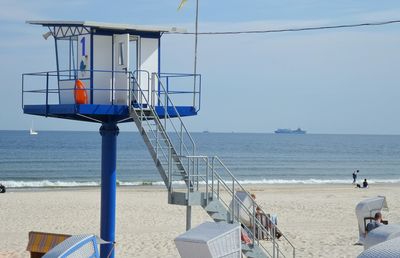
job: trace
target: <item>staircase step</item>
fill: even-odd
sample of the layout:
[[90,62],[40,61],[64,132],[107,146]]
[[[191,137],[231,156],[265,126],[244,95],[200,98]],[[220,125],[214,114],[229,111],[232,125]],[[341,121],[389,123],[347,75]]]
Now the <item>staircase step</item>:
[[174,176],[179,176],[179,177],[183,176],[187,176],[185,174],[181,174],[186,172],[183,172],[178,174],[176,173],[171,174]]
[[172,148],[170,147],[162,147],[158,146],[160,147],[154,147],[155,151],[156,149],[161,150],[168,150]]
[[142,127],[147,129],[147,131],[151,132],[151,131],[155,133],[159,132],[157,131],[159,130],[155,129],[155,125],[151,124],[144,123],[146,124],[142,124]]
[[[173,166],[176,165],[176,166],[180,165],[180,169],[179,167],[176,169],[183,171],[185,171],[182,164],[177,162],[173,162],[172,164]],[[164,162],[161,163],[161,164],[166,167],[168,167],[168,163]]]
[[222,204],[218,201],[210,201],[206,207],[204,207],[205,211],[210,213],[221,212],[221,210],[224,210],[224,208]]
[[213,213],[210,215],[213,220],[217,222],[223,221],[227,221],[228,220],[227,215],[226,213],[225,215],[218,212],[215,213]]
[[265,253],[259,246],[255,245],[247,244],[243,243],[241,244],[242,250],[242,251],[246,257],[251,258],[269,258],[270,256]]
[[156,129],[157,127],[157,125],[155,124],[149,123],[145,123],[141,125],[144,127],[146,127],[150,130],[151,128],[155,128],[151,130],[155,131],[153,132],[157,132],[160,130]]
[[191,191],[189,201],[187,192],[172,192],[170,198],[169,197],[170,203],[170,204],[181,205],[185,206],[190,205],[192,206],[197,205],[201,205],[203,201],[204,197],[204,193],[200,192],[192,192]]

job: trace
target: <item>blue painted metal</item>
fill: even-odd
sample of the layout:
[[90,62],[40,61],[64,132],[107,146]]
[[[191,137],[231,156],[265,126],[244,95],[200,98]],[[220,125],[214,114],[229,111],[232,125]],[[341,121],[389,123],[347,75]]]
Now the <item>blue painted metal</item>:
[[23,110],[24,106],[24,95],[23,93],[25,92],[24,85],[24,75],[20,76],[22,77],[21,80],[22,83],[21,88],[22,89],[21,100],[22,101],[21,104]]
[[94,43],[93,36],[93,30],[91,30],[90,37],[90,104],[93,104],[93,87],[94,81],[93,72],[94,66],[93,68],[94,62],[94,48],[93,41]]
[[[171,118],[176,117],[177,117],[177,111],[179,114],[179,116],[183,117],[188,116],[192,116],[197,115],[197,112],[195,108],[191,106],[184,106],[174,107],[176,108],[176,112],[173,106],[168,106],[167,109],[167,113]],[[165,113],[165,108],[162,106],[155,106],[155,110],[157,114],[160,118],[164,118],[166,111]]]
[[[72,120],[89,121],[93,122],[93,119],[104,122],[111,121],[118,121],[128,119],[123,122],[132,122],[128,118],[130,117],[129,111],[129,107],[125,105],[95,105],[85,104],[87,105],[63,104],[48,105],[42,104],[44,105],[24,105],[23,108],[24,113],[32,115],[45,116],[51,117],[68,119]],[[197,112],[195,108],[191,106],[178,106],[176,109],[181,117],[192,116],[197,115]],[[164,107],[160,106],[155,106],[156,112],[162,119],[165,114]],[[167,111],[170,117],[177,117],[176,112],[172,107],[168,107]]]
[[[74,42],[76,42],[72,40],[71,41],[71,55],[72,69],[71,67],[72,71],[76,71],[75,57],[74,50]],[[73,74],[74,78],[77,78],[77,74]],[[77,42],[77,39],[76,41]]]
[[[68,60],[69,65],[69,69],[70,71],[72,70],[71,63],[71,52],[72,54],[71,44],[72,42],[70,37],[69,40],[69,53],[68,58],[69,62]],[[69,74],[70,78],[71,76],[71,71]]]
[[[159,49],[158,54],[158,75],[160,78],[161,74],[161,52],[160,54],[161,50],[161,41],[159,38],[158,43],[158,51]],[[157,93],[160,97],[159,93],[160,95],[160,88],[161,90],[160,83],[161,83],[158,79],[157,87],[158,89],[156,95]],[[158,98],[157,105],[160,105],[160,101]]]
[[114,36],[111,36],[112,42],[112,48],[111,46],[112,51],[111,55],[112,55],[111,59],[113,60],[111,60],[112,66],[111,74],[112,76],[111,81],[112,87],[112,92],[111,90],[112,97],[111,95],[112,104],[114,104],[114,95],[113,97],[114,91],[114,86],[115,80],[114,75],[115,77],[114,68],[115,64],[114,63],[114,47],[115,43],[114,40]]
[[[49,75],[47,72],[46,77],[46,92],[48,92],[49,82]],[[46,94],[46,115],[45,115],[47,118],[48,114],[48,94]]]
[[100,224],[101,230],[101,238],[112,243],[102,245],[100,252],[102,258],[114,257],[113,245],[115,241],[115,225],[116,203],[116,157],[117,138],[119,130],[115,122],[113,123],[104,123],[99,130],[102,137],[102,152],[101,171],[102,169],[101,178],[101,219]]
[[[55,43],[55,48],[56,60],[57,76],[58,80],[57,87],[58,85],[58,90],[60,90],[60,86],[59,84],[60,80],[59,73],[60,72],[59,68],[59,64],[58,49],[57,40],[56,38],[54,39]],[[59,97],[59,103],[60,101],[60,95]],[[52,72],[47,72],[50,73]]]

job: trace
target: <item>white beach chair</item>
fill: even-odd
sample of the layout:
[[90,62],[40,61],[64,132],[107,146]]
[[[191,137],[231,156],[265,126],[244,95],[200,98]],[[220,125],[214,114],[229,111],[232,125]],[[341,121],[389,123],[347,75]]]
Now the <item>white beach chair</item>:
[[238,223],[232,224],[221,222],[216,223],[214,222],[205,222],[175,238],[175,244],[182,258],[241,258],[241,245],[240,232],[241,228]]
[[378,258],[376,257],[383,258],[396,258],[400,257],[400,237],[397,237],[390,240],[386,241],[385,241],[370,248],[362,252],[358,257],[359,258]]
[[385,196],[377,196],[379,197],[375,197],[362,200],[361,202],[357,204],[355,211],[358,222],[359,234],[359,239],[357,243],[356,244],[360,245],[364,245],[364,243],[366,235],[366,224],[374,217],[376,212],[380,212],[383,210],[388,210],[388,207]]

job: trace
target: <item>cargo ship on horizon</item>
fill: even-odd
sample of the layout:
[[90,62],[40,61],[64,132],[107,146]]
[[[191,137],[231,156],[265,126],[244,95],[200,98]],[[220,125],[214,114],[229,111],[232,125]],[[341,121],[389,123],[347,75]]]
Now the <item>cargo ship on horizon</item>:
[[288,129],[278,129],[274,131],[276,135],[277,134],[306,134],[306,131],[301,129],[302,128],[297,128],[296,130]]

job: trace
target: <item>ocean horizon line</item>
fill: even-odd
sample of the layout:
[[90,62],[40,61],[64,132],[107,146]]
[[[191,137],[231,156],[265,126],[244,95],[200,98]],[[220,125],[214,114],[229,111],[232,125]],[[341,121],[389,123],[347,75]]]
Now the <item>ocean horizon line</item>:
[[[302,135],[330,135],[347,136],[345,135],[352,136],[400,136],[400,132],[396,134],[386,133],[382,134],[376,133],[340,133],[326,132],[328,133],[320,132],[311,132],[307,131],[307,133]],[[273,131],[267,132],[257,132],[235,131],[212,131],[205,130],[201,131],[191,131],[188,133],[199,134],[257,134],[280,135],[292,135],[290,134],[277,134]],[[97,130],[58,130],[46,129],[42,130],[42,129],[35,128],[36,131],[43,132],[74,132],[78,133],[80,132],[84,133],[95,132],[100,132]],[[29,132],[29,129],[0,129],[0,131],[5,132]],[[138,133],[138,130],[128,131],[123,130],[119,133]],[[297,137],[300,135],[294,135]]]

